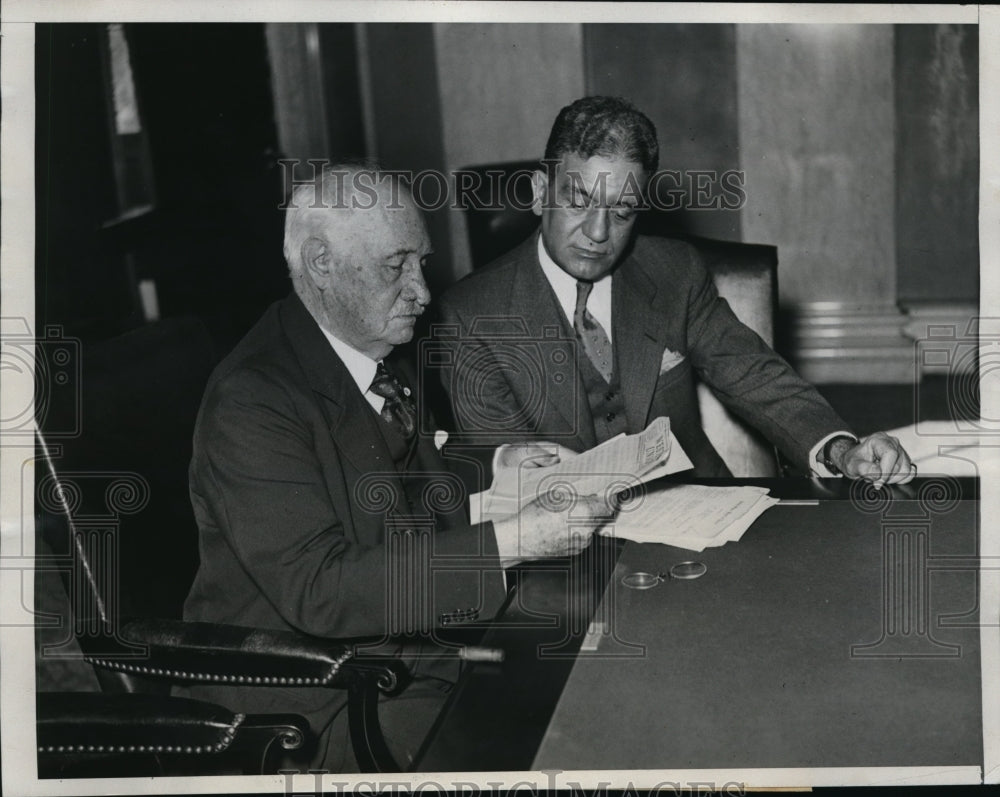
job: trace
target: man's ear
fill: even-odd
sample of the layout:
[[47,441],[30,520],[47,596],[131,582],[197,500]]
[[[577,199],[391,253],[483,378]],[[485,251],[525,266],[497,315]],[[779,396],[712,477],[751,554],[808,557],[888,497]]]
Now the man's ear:
[[325,240],[312,236],[304,241],[301,247],[301,256],[302,262],[313,283],[322,289],[329,284],[329,274],[332,263],[331,252]]
[[532,212],[537,216],[541,216],[543,207],[547,203],[548,183],[548,176],[546,172],[542,170],[535,170],[532,175],[532,185],[533,195]]

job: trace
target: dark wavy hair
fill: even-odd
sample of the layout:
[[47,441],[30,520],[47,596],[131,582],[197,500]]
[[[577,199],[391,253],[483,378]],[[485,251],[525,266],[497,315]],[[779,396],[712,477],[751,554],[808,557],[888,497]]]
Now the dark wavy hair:
[[595,155],[621,158],[642,164],[647,176],[658,170],[659,151],[655,127],[650,120],[629,101],[619,97],[591,96],[577,100],[560,111],[552,127],[545,150],[545,160],[555,160],[568,153],[578,153],[587,159]]

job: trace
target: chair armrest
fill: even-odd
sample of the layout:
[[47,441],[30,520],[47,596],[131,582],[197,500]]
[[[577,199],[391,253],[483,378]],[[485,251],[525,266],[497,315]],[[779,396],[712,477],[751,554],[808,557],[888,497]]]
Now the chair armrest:
[[355,639],[349,642],[311,637],[289,631],[279,631],[218,624],[151,619],[129,621],[120,631],[122,642],[145,647],[145,655],[124,649],[120,655],[86,657],[95,666],[130,674],[178,681],[253,686],[318,686],[332,688],[347,688],[361,679],[374,679],[381,693],[395,694],[407,685],[409,673],[405,665],[393,656],[357,654]]
[[283,749],[292,750],[301,747],[308,732],[308,725],[302,717],[294,714],[246,715],[234,713],[221,706],[197,700],[150,694],[38,693],[36,720],[38,753],[59,755],[88,754],[168,753],[201,754],[219,753],[245,748],[252,736],[256,747],[265,748],[269,739],[277,740]]

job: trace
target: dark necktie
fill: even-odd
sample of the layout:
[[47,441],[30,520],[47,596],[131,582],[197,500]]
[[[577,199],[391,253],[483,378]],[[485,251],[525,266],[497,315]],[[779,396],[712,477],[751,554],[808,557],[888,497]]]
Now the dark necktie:
[[393,424],[406,440],[411,440],[416,430],[416,408],[409,389],[402,386],[394,374],[389,371],[383,362],[379,362],[377,368],[375,377],[370,388],[371,392],[386,399],[380,417],[387,423]]
[[577,281],[577,299],[574,315],[574,329],[576,334],[589,358],[606,382],[611,382],[613,370],[613,352],[611,343],[603,327],[586,309],[586,304],[593,287],[591,282]]

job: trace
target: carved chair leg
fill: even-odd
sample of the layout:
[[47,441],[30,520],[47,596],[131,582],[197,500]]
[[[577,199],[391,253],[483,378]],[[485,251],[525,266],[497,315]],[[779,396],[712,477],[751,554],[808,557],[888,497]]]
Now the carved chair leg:
[[348,703],[348,717],[351,740],[357,762],[361,772],[397,772],[401,771],[387,745],[383,736],[378,714],[380,691],[376,677],[368,675],[356,679],[349,688]]

